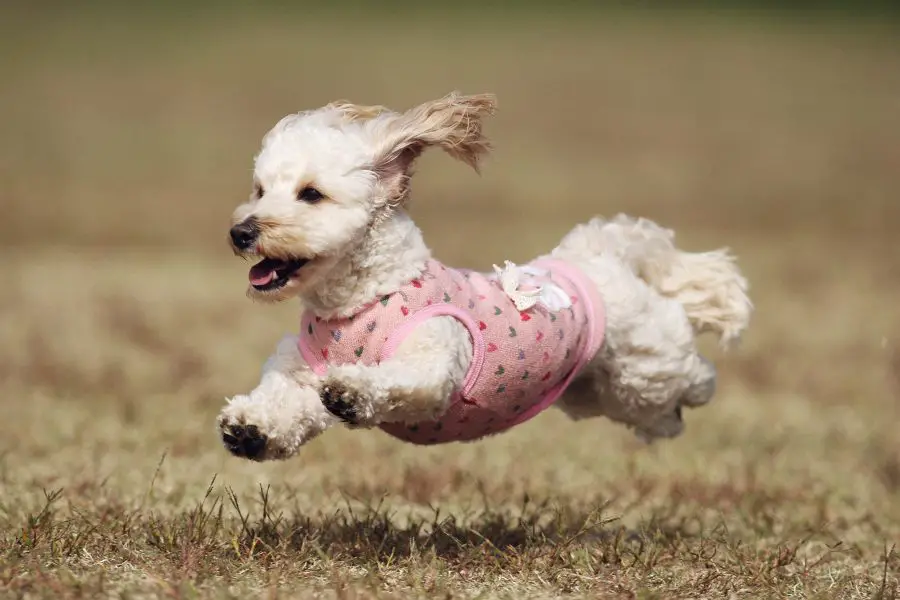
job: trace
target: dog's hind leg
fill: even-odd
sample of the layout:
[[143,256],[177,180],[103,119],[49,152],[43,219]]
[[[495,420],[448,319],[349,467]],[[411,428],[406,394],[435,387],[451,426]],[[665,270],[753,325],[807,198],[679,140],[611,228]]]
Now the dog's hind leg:
[[582,375],[577,378],[555,405],[572,419],[579,420],[605,416],[633,428],[639,436],[648,441],[657,438],[670,438],[678,435],[684,430],[683,415],[683,406],[696,407],[709,402],[714,395],[716,378],[715,369],[710,362],[698,354],[701,363],[706,371],[695,377],[695,383],[690,384],[676,401],[672,410],[628,410],[632,405],[622,403],[621,391],[614,386],[609,375],[603,367],[596,364],[588,367]]
[[712,364],[697,353],[694,337],[708,330],[718,334],[723,345],[738,338],[747,326],[752,306],[746,294],[747,284],[727,250],[699,253],[682,252],[674,244],[674,234],[650,221],[620,215],[609,221],[597,218],[574,228],[552,253],[577,265],[593,280],[605,302],[607,325],[603,348],[580,376],[584,381],[560,402],[560,407],[576,419],[598,413],[635,428],[643,438],[678,436],[683,427],[681,407],[696,407],[709,402],[715,390],[716,371]]
[[603,347],[558,402],[558,407],[575,419],[602,415],[633,428],[644,439],[678,436],[683,430],[682,406],[698,406],[709,401],[715,388],[715,369],[697,353],[693,330],[682,305],[674,299],[664,297],[633,273],[628,266],[613,256],[596,256],[591,258],[571,258],[594,282],[602,292],[606,313],[606,327]]

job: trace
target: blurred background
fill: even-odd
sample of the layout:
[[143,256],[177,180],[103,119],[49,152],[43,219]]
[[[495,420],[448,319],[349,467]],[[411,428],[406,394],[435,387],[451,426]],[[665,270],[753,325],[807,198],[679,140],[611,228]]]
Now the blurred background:
[[[398,506],[458,506],[477,497],[500,505],[524,493],[573,506],[611,498],[621,518],[639,524],[650,507],[680,498],[695,507],[728,513],[752,495],[790,499],[790,509],[774,516],[799,525],[845,519],[840,538],[858,544],[862,564],[873,565],[885,539],[900,539],[900,409],[900,249],[900,39],[897,14],[888,3],[798,3],[789,10],[762,1],[712,4],[541,2],[335,3],[4,3],[0,11],[0,277],[0,404],[7,419],[0,441],[0,494],[30,507],[45,488],[65,487],[70,499],[103,497],[125,503],[144,496],[154,473],[160,511],[178,511],[201,496],[213,474],[241,494],[265,482],[304,507],[328,507],[340,489],[363,499],[386,494]],[[283,333],[296,328],[297,305],[257,306],[244,298],[246,264],[232,257],[225,240],[231,210],[249,194],[253,156],[264,132],[282,116],[340,98],[403,109],[454,90],[497,93],[500,112],[486,125],[496,147],[479,176],[437,152],[424,156],[414,180],[412,212],[438,256],[451,264],[486,269],[503,259],[522,260],[551,248],[574,224],[597,214],[632,213],[672,227],[685,250],[732,247],[750,280],[757,310],[744,344],[724,356],[704,341],[721,370],[720,391],[711,406],[687,413],[684,437],[648,448],[608,421],[571,423],[553,411],[504,436],[472,445],[422,449],[407,447],[376,431],[330,431],[288,464],[253,465],[226,456],[213,427],[222,399],[255,386],[262,362]]]

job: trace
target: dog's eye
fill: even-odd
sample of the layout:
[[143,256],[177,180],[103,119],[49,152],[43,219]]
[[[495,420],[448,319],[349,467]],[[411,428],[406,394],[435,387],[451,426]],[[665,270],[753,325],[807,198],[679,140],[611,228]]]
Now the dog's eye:
[[260,199],[264,195],[265,191],[261,184],[255,183],[253,189],[253,197],[256,199]]
[[298,192],[297,199],[309,203],[315,203],[319,201],[324,197],[323,194],[316,189],[312,187],[307,186]]

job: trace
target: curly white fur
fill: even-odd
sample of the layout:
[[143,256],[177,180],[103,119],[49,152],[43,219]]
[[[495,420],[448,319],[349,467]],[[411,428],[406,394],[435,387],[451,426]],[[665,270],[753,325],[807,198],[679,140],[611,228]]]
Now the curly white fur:
[[[255,163],[253,196],[234,212],[233,225],[253,223],[253,240],[234,249],[241,256],[307,262],[266,290],[250,285],[249,296],[270,302],[298,296],[303,306],[325,319],[353,314],[356,309],[419,275],[431,253],[405,209],[412,165],[424,149],[435,146],[476,168],[489,146],[481,131],[481,118],[494,110],[491,95],[463,96],[456,92],[403,113],[341,101],[282,119],[265,137]],[[727,250],[702,253],[682,252],[675,247],[673,233],[647,220],[620,215],[608,221],[597,218],[574,228],[551,253],[580,267],[598,287],[606,305],[607,324],[604,346],[556,404],[574,419],[603,415],[632,428],[644,439],[676,436],[684,429],[680,409],[707,404],[715,389],[716,369],[695,349],[695,336],[708,330],[717,333],[724,344],[738,338],[747,326],[752,308],[745,281]],[[298,353],[295,336],[286,336],[265,365],[259,386],[248,394],[231,399],[217,421],[226,446],[235,454],[256,460],[281,459],[294,455],[303,444],[340,421],[321,402],[323,391],[355,406],[355,426],[372,426],[386,422],[414,422],[439,417],[464,379],[473,355],[467,330],[452,317],[436,317],[425,322],[406,338],[391,359],[378,365],[336,365],[323,377],[316,376]],[[322,195],[314,203],[302,200],[309,187]]]

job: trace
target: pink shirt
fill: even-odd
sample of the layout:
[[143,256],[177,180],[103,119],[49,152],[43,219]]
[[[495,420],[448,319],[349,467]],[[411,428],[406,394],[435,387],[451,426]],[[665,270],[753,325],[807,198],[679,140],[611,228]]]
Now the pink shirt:
[[302,317],[298,347],[305,360],[318,375],[325,375],[329,364],[357,363],[374,364],[390,358],[404,338],[427,318],[443,315],[455,317],[468,329],[473,345],[473,359],[461,389],[456,392],[448,410],[438,420],[413,424],[384,422],[380,427],[395,437],[421,445],[472,440],[503,431],[529,419],[551,405],[558,398],[581,368],[592,359],[602,345],[605,323],[603,304],[595,286],[579,269],[564,261],[544,258],[527,265],[536,274],[528,277],[529,286],[554,284],[568,295],[567,307],[550,310],[542,302],[520,312],[495,275],[449,268],[431,259],[418,279],[366,306],[351,317],[324,321],[307,311]]

